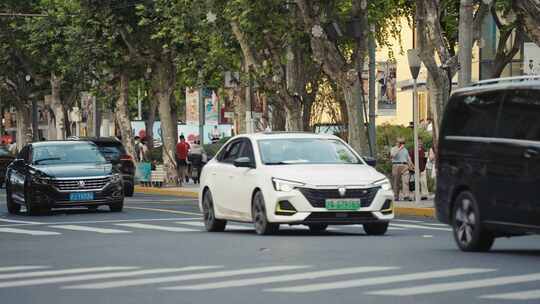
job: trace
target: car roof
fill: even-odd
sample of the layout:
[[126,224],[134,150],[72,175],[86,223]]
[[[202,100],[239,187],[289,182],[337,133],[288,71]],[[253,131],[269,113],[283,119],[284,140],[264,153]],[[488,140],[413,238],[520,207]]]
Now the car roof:
[[31,143],[31,145],[36,147],[43,146],[52,145],[50,144],[59,145],[64,145],[75,144],[80,143],[93,144],[92,142],[88,141],[78,140],[80,141],[68,140],[54,140],[52,141],[45,141],[35,142]]
[[120,143],[121,145],[121,141],[115,137],[80,137],[76,139],[73,140],[92,141],[90,142],[101,143],[99,142],[108,143]]
[[336,136],[327,134],[322,134],[306,132],[262,132],[260,133],[243,134],[235,137],[246,137],[250,138],[254,140],[273,139],[280,139],[293,138],[297,139],[306,138],[331,139],[339,139]]
[[469,86],[457,89],[452,92],[452,95],[467,95],[471,94],[484,93],[507,90],[525,89],[540,90],[540,78],[537,76],[520,76],[516,77],[497,78],[484,80],[474,83]]

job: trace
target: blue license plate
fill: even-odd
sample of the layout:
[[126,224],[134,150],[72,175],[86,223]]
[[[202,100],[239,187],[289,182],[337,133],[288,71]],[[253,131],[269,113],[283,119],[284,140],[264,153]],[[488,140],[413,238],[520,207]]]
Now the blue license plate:
[[94,200],[94,193],[92,192],[77,192],[75,193],[70,193],[69,199],[71,200],[69,201],[87,201]]

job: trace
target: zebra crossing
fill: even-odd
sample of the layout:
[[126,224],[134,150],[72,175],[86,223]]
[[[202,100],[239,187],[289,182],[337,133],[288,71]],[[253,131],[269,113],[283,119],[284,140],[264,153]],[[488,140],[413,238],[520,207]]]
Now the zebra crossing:
[[[60,223],[51,224],[43,223],[36,223],[5,225],[0,225],[0,236],[5,235],[54,236],[58,236],[64,233],[69,232],[94,233],[102,235],[116,234],[128,234],[143,231],[154,231],[178,233],[193,233],[205,231],[203,221],[192,219],[186,220],[178,218],[156,223],[141,222],[136,220],[126,221],[102,221],[79,223],[68,223],[64,224]],[[439,231],[452,231],[450,229],[441,224],[419,221],[397,220],[390,223],[389,232],[418,231],[416,232]],[[334,233],[346,232],[347,233],[363,233],[362,225],[352,225],[348,226],[329,226],[328,231]],[[226,229],[229,231],[253,231],[253,226],[249,224],[238,223],[240,224],[228,223]],[[307,226],[290,226],[282,225],[282,230],[307,230]]]
[[[464,292],[470,290],[479,289],[480,293],[473,295],[478,299],[501,300],[540,300],[540,290],[524,286],[524,291],[498,292],[497,287],[519,286],[523,283],[540,282],[540,273],[526,273],[514,275],[505,275],[503,270],[477,267],[469,268],[432,269],[421,271],[411,272],[401,267],[391,266],[354,266],[329,269],[323,267],[308,265],[269,265],[247,266],[243,268],[233,268],[221,265],[197,265],[174,267],[145,268],[138,266],[106,266],[54,269],[47,265],[0,265],[0,289],[13,288],[22,288],[47,285],[52,285],[61,290],[96,290],[140,287],[149,287],[157,291],[182,291],[201,292],[227,290],[257,286],[258,291],[265,294],[280,293],[309,294],[313,293],[346,289],[353,289],[361,294],[380,297],[401,296],[423,296],[444,295],[450,292]],[[393,284],[399,284],[398,288],[387,287]],[[440,283],[441,279],[448,281]]]

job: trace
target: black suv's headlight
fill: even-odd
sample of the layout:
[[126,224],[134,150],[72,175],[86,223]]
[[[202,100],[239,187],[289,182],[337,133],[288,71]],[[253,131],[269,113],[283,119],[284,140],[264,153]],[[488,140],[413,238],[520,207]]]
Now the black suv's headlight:
[[32,181],[34,184],[45,185],[49,185],[51,183],[51,179],[47,177],[33,176]]
[[122,180],[122,176],[120,174],[116,173],[114,174],[113,174],[111,178],[111,182],[115,183],[123,181]]

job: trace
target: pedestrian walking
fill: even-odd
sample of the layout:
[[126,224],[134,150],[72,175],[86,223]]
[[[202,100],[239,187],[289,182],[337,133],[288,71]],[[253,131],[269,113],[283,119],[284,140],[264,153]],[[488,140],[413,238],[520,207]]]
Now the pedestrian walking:
[[400,199],[400,192],[404,200],[410,200],[410,193],[408,184],[409,176],[408,172],[410,163],[409,154],[407,149],[405,146],[405,139],[401,137],[397,139],[396,146],[392,147],[391,151],[390,151],[392,163],[392,184],[396,201]]
[[135,136],[134,139],[134,151],[135,153],[134,158],[136,162],[140,162],[141,160],[140,156],[141,154],[141,140],[139,136]]
[[190,144],[186,142],[184,135],[179,136],[180,141],[176,146],[176,152],[177,172],[178,176],[177,183],[180,187],[187,176],[186,172],[188,164],[187,159],[190,148]]
[[198,184],[200,180],[200,176],[203,165],[207,160],[206,158],[206,154],[203,147],[200,145],[200,141],[196,140],[194,144],[192,145],[189,153],[188,158],[191,164],[192,173],[192,177],[195,184]]
[[[421,200],[427,200],[429,193],[427,183],[427,174],[426,170],[427,160],[427,153],[424,148],[422,140],[419,137],[418,142],[419,165],[420,176],[419,179],[420,190]],[[414,174],[414,153],[412,149],[409,155],[411,160],[412,168],[412,174]]]
[[141,143],[139,151],[139,156],[140,162],[149,162],[151,157],[150,156],[150,152],[147,145],[147,141],[145,138],[141,140]]

